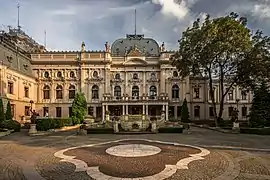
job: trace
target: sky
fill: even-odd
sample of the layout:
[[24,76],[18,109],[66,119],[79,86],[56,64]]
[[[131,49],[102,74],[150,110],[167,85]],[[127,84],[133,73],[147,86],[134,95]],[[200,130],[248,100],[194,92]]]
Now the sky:
[[[147,37],[155,39],[160,44],[165,41],[166,49],[171,50],[177,49],[178,44],[177,42],[181,37],[182,32],[195,21],[198,17],[203,18],[207,13],[214,17],[224,16],[232,12],[236,12],[248,18],[249,27],[255,30],[260,29],[267,35],[270,35],[270,0],[20,0],[20,25],[25,32],[34,39],[41,44],[45,44],[45,38],[47,50],[80,50],[81,42],[85,42],[87,50],[104,50],[104,45],[107,40],[111,45],[116,39],[125,37],[128,34],[134,34],[135,24],[134,11],[136,8],[137,14],[137,34],[143,34]],[[17,4],[18,0],[0,0],[0,23],[1,29],[7,29],[8,24],[16,28],[17,25]]]

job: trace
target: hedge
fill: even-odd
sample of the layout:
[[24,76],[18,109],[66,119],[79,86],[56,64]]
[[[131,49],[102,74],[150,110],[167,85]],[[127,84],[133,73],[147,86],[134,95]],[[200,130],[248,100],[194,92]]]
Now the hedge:
[[113,134],[114,133],[114,129],[112,128],[89,128],[85,129],[87,132],[87,134]]
[[60,118],[44,118],[40,119],[37,119],[36,122],[36,129],[39,131],[46,131],[50,129],[57,129],[61,128],[65,126],[71,126],[73,125],[72,120],[71,118],[66,119]]
[[16,132],[19,132],[21,127],[21,124],[15,120],[5,120],[0,123],[0,128],[4,129],[13,130]]
[[179,127],[162,127],[164,128],[159,128],[158,131],[160,133],[183,133],[183,129],[185,128]]
[[246,134],[250,134],[265,135],[270,135],[270,128],[240,128],[240,133]]

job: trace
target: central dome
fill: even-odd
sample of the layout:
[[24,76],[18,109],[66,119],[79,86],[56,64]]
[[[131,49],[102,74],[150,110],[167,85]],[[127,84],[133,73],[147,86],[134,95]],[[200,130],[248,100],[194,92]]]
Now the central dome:
[[122,38],[117,40],[112,44],[111,51],[112,56],[125,56],[136,46],[140,52],[146,56],[159,56],[160,54],[160,49],[158,44],[154,39],[148,38],[144,38],[144,35],[126,35],[126,38]]

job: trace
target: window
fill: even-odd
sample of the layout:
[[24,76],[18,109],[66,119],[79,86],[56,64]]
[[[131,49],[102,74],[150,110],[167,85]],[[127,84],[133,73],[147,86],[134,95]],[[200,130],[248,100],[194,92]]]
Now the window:
[[28,98],[29,96],[29,88],[28,87],[24,87],[24,96]]
[[14,90],[14,86],[13,82],[8,82],[8,92],[9,94],[13,94]]
[[92,99],[99,99],[99,87],[96,85],[95,84],[92,88]]
[[44,74],[45,79],[46,78],[49,78],[49,72],[46,71]]
[[228,111],[230,118],[233,114],[234,108],[233,107],[229,107],[228,110]]
[[133,74],[133,79],[138,79],[138,74],[136,73]]
[[47,85],[45,85],[43,89],[43,99],[50,99],[50,87]]
[[234,99],[233,96],[233,90],[230,90],[228,93],[228,100],[233,100]]
[[120,74],[118,72],[115,76],[115,79],[119,80],[120,78]]
[[69,117],[72,117],[72,107],[69,107]]
[[177,71],[173,71],[173,77],[178,77],[178,72]]
[[62,72],[60,71],[57,72],[57,77],[60,78],[62,77]]
[[139,87],[137,86],[133,86],[132,89],[132,99],[138,99],[139,97]]
[[75,77],[75,74],[72,70],[70,73],[70,77],[73,78]]
[[88,115],[93,116],[93,108],[94,107],[90,106],[88,108]]
[[11,112],[13,118],[15,114],[15,104],[11,104]]
[[246,117],[247,115],[247,107],[242,107],[242,117]]
[[114,89],[114,96],[117,98],[115,99],[119,99],[121,96],[121,87],[119,86],[115,86]]
[[25,111],[24,115],[26,116],[30,116],[30,107],[29,106],[25,106]]
[[75,86],[74,85],[70,85],[69,88],[69,99],[74,99],[75,97]]
[[98,77],[98,72],[96,71],[93,72],[93,77],[96,78]]
[[214,111],[213,107],[209,107],[209,115],[210,117],[214,117],[214,112],[212,111]]
[[195,106],[194,109],[194,116],[196,117],[200,117],[200,106]]
[[43,107],[43,117],[48,117],[49,113],[49,107]]
[[241,99],[243,100],[247,100],[247,91],[241,91]]
[[156,75],[153,71],[151,74],[151,79],[155,79]]
[[[209,90],[209,100],[213,100],[213,99],[211,95],[210,88]],[[215,98],[215,88],[213,86],[213,94]]]
[[172,88],[172,98],[179,98],[179,86],[177,85],[173,85]]
[[194,88],[195,98],[200,98],[200,88]]
[[56,117],[62,117],[62,108],[60,107],[56,107]]
[[56,88],[56,99],[62,99],[63,97],[63,89],[61,85],[58,85]]
[[150,89],[150,98],[153,99],[157,96],[157,88],[155,86],[151,86]]

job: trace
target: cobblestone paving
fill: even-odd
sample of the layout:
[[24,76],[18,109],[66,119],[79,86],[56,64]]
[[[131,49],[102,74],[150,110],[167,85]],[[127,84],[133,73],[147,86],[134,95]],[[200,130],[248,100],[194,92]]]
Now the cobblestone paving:
[[[262,136],[240,135],[227,134],[194,128],[190,134],[174,134],[143,135],[137,136],[123,135],[100,135],[78,136],[70,136],[75,132],[57,133],[49,136],[31,137],[25,135],[24,132],[19,133],[15,133],[9,136],[0,138],[0,180],[74,180],[92,180],[85,172],[75,172],[75,166],[71,163],[60,161],[59,158],[54,157],[54,153],[62,149],[75,146],[104,142],[120,139],[136,138],[139,139],[152,139],[170,142],[177,142],[185,144],[196,145],[207,148],[211,153],[204,158],[206,159],[191,162],[186,170],[179,170],[172,176],[166,179],[171,180],[175,179],[178,180],[198,179],[209,180],[228,180],[232,179],[237,180],[270,180],[270,152],[261,152],[238,150],[240,148],[258,148],[270,150],[270,145],[269,136]],[[231,150],[225,148],[210,148],[213,146],[231,146]]]

